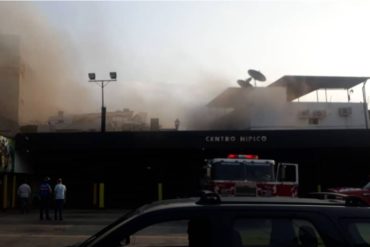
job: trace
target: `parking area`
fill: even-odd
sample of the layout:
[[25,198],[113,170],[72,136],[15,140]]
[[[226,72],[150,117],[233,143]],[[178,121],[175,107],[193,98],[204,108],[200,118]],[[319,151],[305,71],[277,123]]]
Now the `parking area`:
[[36,209],[27,214],[21,214],[15,210],[0,212],[0,246],[6,246],[10,247],[21,246],[27,247],[68,246],[84,240],[94,233],[101,229],[108,224],[112,222],[126,212],[125,210],[66,210],[64,216],[64,220],[60,221],[48,220],[40,221],[38,211]]

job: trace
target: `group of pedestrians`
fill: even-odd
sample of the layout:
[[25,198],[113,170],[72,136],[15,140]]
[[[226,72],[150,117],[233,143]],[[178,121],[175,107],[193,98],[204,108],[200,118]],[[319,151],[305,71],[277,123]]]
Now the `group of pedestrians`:
[[[50,177],[45,177],[39,187],[39,191],[38,196],[39,196],[40,216],[40,220],[45,220],[43,219],[51,220],[49,212],[51,202],[53,197],[55,201],[54,220],[63,220],[63,207],[65,202],[65,198],[67,189],[63,183],[61,178],[57,179],[57,183],[53,190],[50,184]],[[29,210],[29,204],[32,193],[31,188],[25,180],[18,188],[17,193],[20,201],[21,211],[23,213],[27,213]]]

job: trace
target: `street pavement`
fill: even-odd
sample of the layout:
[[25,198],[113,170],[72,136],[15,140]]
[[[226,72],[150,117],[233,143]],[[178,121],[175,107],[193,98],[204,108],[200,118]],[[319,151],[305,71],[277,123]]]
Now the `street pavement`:
[[15,210],[0,211],[0,246],[15,247],[46,247],[67,246],[84,240],[118,218],[128,210],[70,210],[66,209],[64,212],[64,221],[44,220],[39,220],[39,213],[37,209],[33,209],[27,214],[21,214]]

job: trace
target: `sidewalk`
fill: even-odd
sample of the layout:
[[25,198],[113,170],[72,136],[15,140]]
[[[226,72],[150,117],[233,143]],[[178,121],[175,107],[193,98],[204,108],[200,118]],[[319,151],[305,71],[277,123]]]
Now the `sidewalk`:
[[92,210],[70,209],[65,209],[63,215],[64,213],[64,221],[54,221],[54,210],[50,210],[50,216],[52,220],[45,220],[41,221],[39,218],[39,213],[38,209],[31,209],[28,214],[21,214],[18,210],[12,209],[4,211],[0,211],[0,225],[7,224],[62,224],[85,225],[106,225],[112,222],[117,219],[129,210],[107,209]]
[[[60,239],[60,241],[65,241],[64,240],[73,242],[77,240],[85,239],[93,234],[97,232],[123,215],[128,210],[76,210],[68,209],[64,211],[64,220],[60,221],[50,220],[39,220],[39,212],[37,209],[33,209],[27,214],[20,214],[18,210],[9,210],[0,212],[0,237],[4,239],[14,239],[11,241],[16,241],[17,237],[24,238],[32,238],[32,241],[40,241],[33,238],[40,238],[41,243],[42,237],[49,239]],[[50,215],[53,219],[53,210]]]

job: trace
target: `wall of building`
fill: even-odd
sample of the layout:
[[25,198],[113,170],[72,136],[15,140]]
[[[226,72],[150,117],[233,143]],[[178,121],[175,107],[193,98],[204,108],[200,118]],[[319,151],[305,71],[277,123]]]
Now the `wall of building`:
[[45,176],[51,177],[53,183],[61,176],[68,187],[68,207],[83,208],[93,207],[93,186],[97,183],[105,183],[105,207],[127,208],[158,199],[158,184],[162,185],[164,199],[192,196],[199,192],[205,159],[226,157],[230,153],[256,154],[262,159],[273,159],[277,162],[298,163],[300,172],[300,182],[299,193],[303,196],[311,192],[338,186],[360,187],[366,184],[370,170],[367,160],[370,160],[370,130],[346,130],[294,130],[274,131],[270,130],[256,131],[156,131],[96,133],[49,133],[19,134],[16,139],[17,155],[22,156],[24,164],[28,164],[34,172],[29,175],[36,187]]
[[[38,125],[38,132],[66,132],[87,131],[92,132],[101,130],[101,113],[73,114],[75,115],[66,114],[65,115],[63,111],[59,111],[57,115],[49,117],[48,125]],[[147,114],[142,112],[134,113],[134,111],[127,109],[122,111],[106,112],[106,131],[111,132],[117,131],[138,130],[148,130],[149,127],[147,123]]]
[[303,102],[286,102],[286,103],[271,105],[262,105],[254,108],[251,112],[251,129],[361,129],[366,127],[364,108],[362,103],[325,103]]
[[18,125],[19,90],[20,64],[19,39],[17,36],[11,35],[0,35],[0,133],[4,135],[13,135]]
[[286,92],[285,88],[269,88],[263,87],[253,89],[243,94],[244,99],[240,100],[241,103],[235,106],[235,111],[224,117],[223,121],[232,123],[233,129],[270,129],[274,130],[283,129],[361,129],[366,128],[366,123],[365,119],[367,112],[364,112],[364,103],[340,102],[288,102],[286,99]]
[[256,87],[258,88],[253,88],[247,91],[243,95],[245,98],[239,106],[236,106],[236,108],[247,108],[257,106],[273,106],[277,104],[284,104],[286,101],[286,89],[282,87]]

